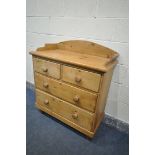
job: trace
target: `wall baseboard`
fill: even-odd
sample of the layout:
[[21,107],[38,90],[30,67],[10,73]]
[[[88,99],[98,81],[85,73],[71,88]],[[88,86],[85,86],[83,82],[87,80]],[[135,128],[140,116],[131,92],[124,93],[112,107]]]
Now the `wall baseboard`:
[[129,124],[118,119],[111,116],[107,114],[105,114],[105,118],[104,118],[103,122],[109,126],[113,127],[117,129],[122,132],[129,133]]
[[35,88],[34,84],[30,82],[26,81],[26,88],[28,88],[34,90]]
[[[107,125],[115,128],[122,132],[129,133],[129,124],[118,119],[111,116],[107,114],[105,114],[105,119],[104,117],[103,123],[105,123]],[[34,84],[30,83],[31,82],[26,81],[26,88],[28,88],[34,91]]]

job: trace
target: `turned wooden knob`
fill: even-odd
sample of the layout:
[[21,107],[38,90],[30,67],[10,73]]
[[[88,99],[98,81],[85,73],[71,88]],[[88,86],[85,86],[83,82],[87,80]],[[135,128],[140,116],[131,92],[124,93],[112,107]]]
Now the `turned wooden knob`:
[[78,115],[76,111],[73,115],[72,113],[72,118],[75,119],[79,118],[78,117]]
[[45,82],[43,85],[45,88],[48,88],[48,83]]
[[44,104],[48,105],[49,103],[50,102],[46,99],[45,101],[44,99]]
[[76,95],[73,99],[73,101],[78,102],[79,100],[79,96]]
[[49,70],[45,67],[42,68],[43,72],[47,72]]
[[77,82],[81,82],[82,78],[81,80],[81,77],[77,77],[79,76],[75,77],[75,81]]

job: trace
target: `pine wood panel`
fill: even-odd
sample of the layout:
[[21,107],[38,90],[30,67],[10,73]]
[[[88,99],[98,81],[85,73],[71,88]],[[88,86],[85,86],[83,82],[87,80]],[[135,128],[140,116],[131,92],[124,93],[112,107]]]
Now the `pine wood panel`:
[[36,90],[36,100],[37,104],[41,105],[41,106],[45,107],[51,112],[53,112],[60,115],[65,118],[86,129],[90,131],[92,130],[94,118],[94,114],[88,112],[73,105],[57,98],[42,91],[38,90]]
[[42,60],[43,59],[33,58],[33,61],[34,71],[38,72],[42,74],[50,76],[55,78],[58,79],[60,78],[60,64],[48,61]]
[[[111,49],[106,47],[93,42],[81,40],[71,40],[67,41],[61,42],[57,44],[58,47],[57,48],[69,51],[73,51],[77,53],[93,55],[93,56],[97,56],[111,59],[115,59],[118,55],[118,53]],[[50,44],[47,44],[44,46],[48,45]]]
[[101,76],[100,74],[87,71],[80,69],[75,68],[63,65],[62,70],[62,80],[79,86],[82,87],[89,89],[93,91],[98,92],[100,81]]
[[95,114],[96,112],[96,122],[95,126],[99,125],[98,124],[98,121],[99,123],[104,115],[104,112],[106,104],[107,99],[110,86],[113,73],[113,69],[112,69],[102,75],[101,86],[100,84],[100,89],[98,97],[97,105],[95,106],[97,106],[96,110]]
[[97,94],[86,91],[64,83],[47,77],[37,73],[35,73],[35,82],[36,88],[43,90],[65,100],[74,104],[77,106],[81,107],[88,110],[92,112],[94,112],[96,104],[97,96]]
[[68,40],[70,41],[66,41],[55,44],[51,43],[46,43],[44,47],[37,48],[37,51],[51,50],[60,49],[67,51],[74,51],[76,53],[86,54],[96,56],[107,58],[109,58],[109,60],[113,60],[117,58],[119,55],[118,53],[111,49],[93,42],[81,40]]
[[112,61],[110,64],[111,59],[103,57],[95,56],[86,54],[76,53],[71,51],[67,51],[59,49],[54,49],[56,50],[47,50],[41,51],[31,52],[32,55],[44,58],[48,58],[50,60],[54,60],[71,64],[76,65],[87,68],[92,69],[99,71],[105,72],[111,68],[112,68],[116,65],[117,61]]

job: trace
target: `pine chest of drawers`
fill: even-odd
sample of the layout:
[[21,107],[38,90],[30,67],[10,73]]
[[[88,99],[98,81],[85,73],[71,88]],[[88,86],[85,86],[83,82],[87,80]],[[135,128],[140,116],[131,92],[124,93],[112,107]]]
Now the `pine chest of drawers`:
[[104,111],[109,88],[112,76],[113,70],[117,62],[118,53],[110,49],[92,42],[85,41],[79,40],[74,40],[70,41],[61,42],[56,44],[47,44],[43,47],[38,48],[35,52],[30,52],[33,57],[33,63],[35,84],[36,96],[36,107],[54,117],[58,119],[81,132],[89,137],[93,137],[102,120],[104,116]]

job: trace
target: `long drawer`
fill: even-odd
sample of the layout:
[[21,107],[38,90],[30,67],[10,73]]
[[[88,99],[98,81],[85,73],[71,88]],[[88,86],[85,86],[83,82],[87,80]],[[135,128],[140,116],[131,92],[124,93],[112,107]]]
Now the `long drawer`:
[[95,110],[97,98],[97,94],[95,93],[90,92],[83,90],[79,88],[77,88],[68,84],[63,83],[63,82],[52,79],[37,73],[35,73],[35,84],[36,88],[40,89],[47,92],[51,94],[74,104],[77,106],[81,107],[92,112],[96,111]]
[[92,130],[94,118],[94,114],[93,114],[75,106],[62,100],[55,97],[37,89],[36,90],[36,100],[37,104],[41,105],[43,107],[48,108],[46,109],[50,111],[51,114],[53,112],[59,115],[60,115],[65,118],[90,131]]
[[60,79],[60,64],[44,60],[37,58],[33,58],[33,61],[34,71],[38,72],[45,75],[50,76],[57,79]]
[[79,86],[84,88],[89,89],[93,91],[98,92],[99,88],[100,81],[101,77],[101,75],[97,73],[87,71],[80,69],[78,69],[76,68],[63,65],[62,74],[62,80]]

